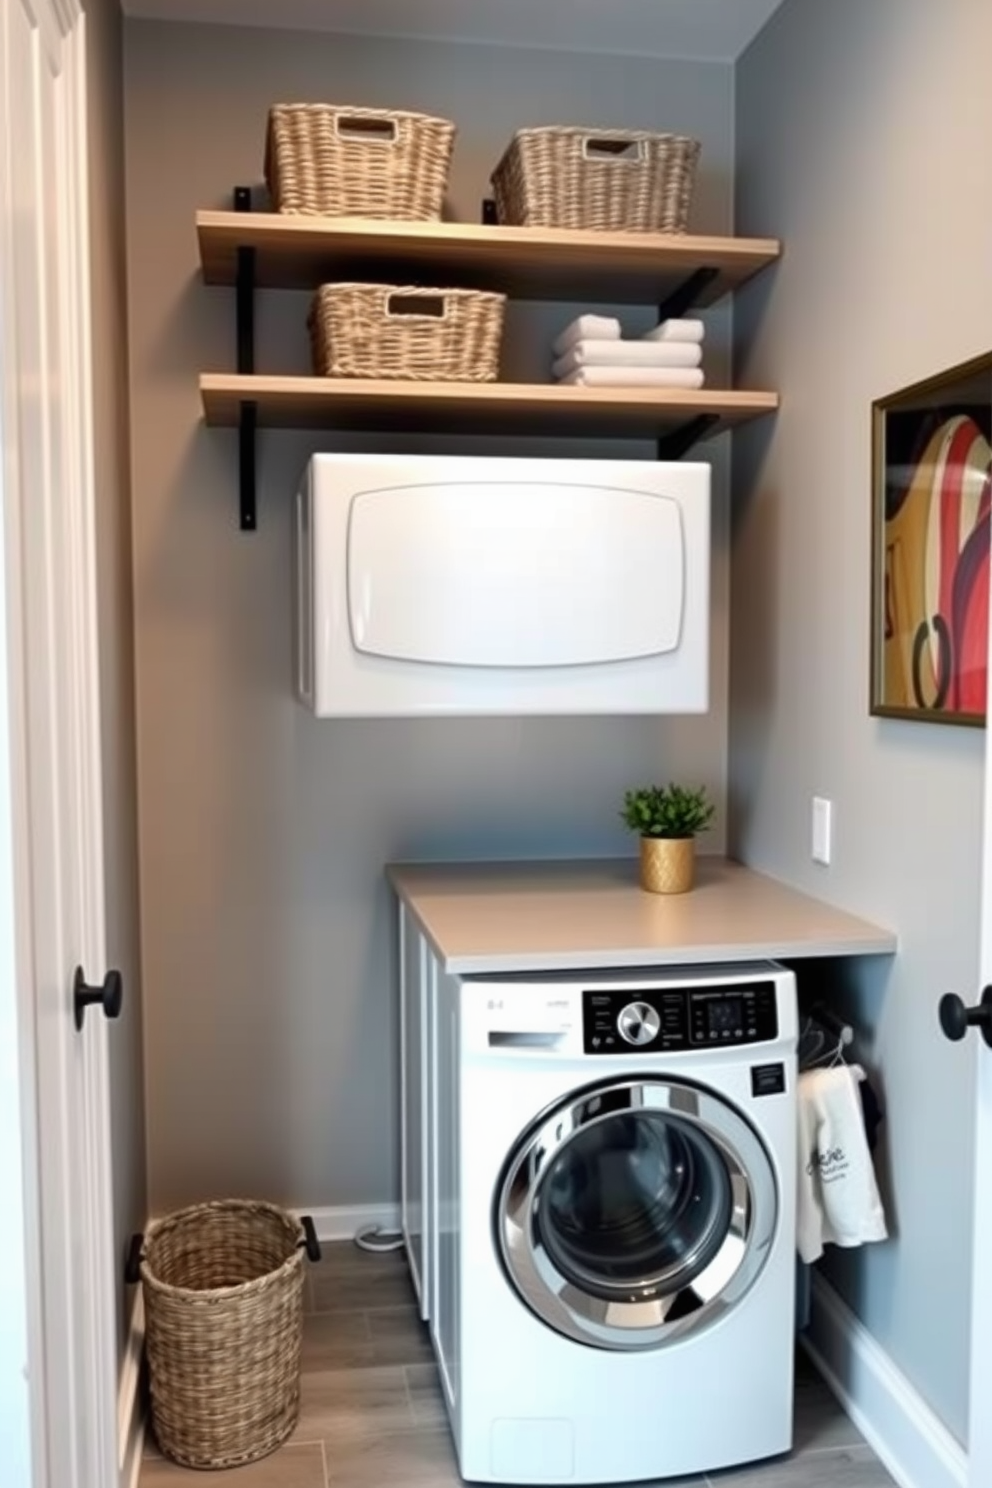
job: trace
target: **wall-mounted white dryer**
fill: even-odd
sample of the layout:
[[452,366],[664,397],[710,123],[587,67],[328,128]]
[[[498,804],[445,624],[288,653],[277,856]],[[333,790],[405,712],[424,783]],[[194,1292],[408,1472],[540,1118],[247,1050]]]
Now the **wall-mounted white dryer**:
[[296,499],[296,690],[319,717],[398,715],[700,713],[708,708],[710,466],[703,463],[341,454],[313,457]]

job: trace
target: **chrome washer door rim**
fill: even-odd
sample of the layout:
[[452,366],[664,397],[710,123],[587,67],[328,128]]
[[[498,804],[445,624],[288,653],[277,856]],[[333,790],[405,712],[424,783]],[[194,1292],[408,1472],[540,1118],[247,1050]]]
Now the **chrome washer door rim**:
[[[778,1191],[772,1164],[762,1141],[741,1114],[711,1090],[674,1080],[645,1078],[601,1084],[578,1091],[546,1112],[523,1136],[507,1162],[497,1199],[496,1228],[503,1265],[518,1294],[537,1316],[563,1335],[603,1349],[632,1350],[659,1347],[711,1323],[740,1301],[759,1276],[769,1254],[778,1223]],[[723,1241],[702,1272],[679,1291],[666,1290],[664,1276],[647,1277],[637,1288],[618,1283],[616,1299],[590,1293],[562,1273],[544,1242],[538,1220],[542,1186],[553,1163],[578,1133],[620,1114],[651,1114],[666,1116],[709,1140],[727,1167],[732,1197],[730,1221]]]

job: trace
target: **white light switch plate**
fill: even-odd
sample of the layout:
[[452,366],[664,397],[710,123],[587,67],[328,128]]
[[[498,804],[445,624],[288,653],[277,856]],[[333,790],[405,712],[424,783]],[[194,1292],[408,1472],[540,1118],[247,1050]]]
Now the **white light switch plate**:
[[832,849],[832,802],[828,799],[816,796],[812,800],[812,859],[825,865],[830,865]]

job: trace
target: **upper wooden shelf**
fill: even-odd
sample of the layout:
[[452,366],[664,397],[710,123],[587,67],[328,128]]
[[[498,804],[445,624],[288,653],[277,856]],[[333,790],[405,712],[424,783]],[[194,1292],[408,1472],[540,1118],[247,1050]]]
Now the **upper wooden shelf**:
[[700,268],[715,270],[715,276],[695,298],[697,305],[712,304],[776,260],[781,250],[778,240],[723,237],[537,229],[453,223],[380,221],[361,219],[301,217],[255,212],[198,211],[196,222],[204,280],[211,285],[235,285],[239,248],[254,249],[254,283],[260,287],[311,288],[322,282],[353,279],[400,283],[443,277],[443,286],[499,290],[515,298],[658,305]]

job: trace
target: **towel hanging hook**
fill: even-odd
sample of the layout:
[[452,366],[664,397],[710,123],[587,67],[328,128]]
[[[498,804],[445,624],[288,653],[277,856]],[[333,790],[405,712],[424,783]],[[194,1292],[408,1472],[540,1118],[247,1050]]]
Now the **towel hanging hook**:
[[853,1027],[825,1004],[817,1003],[810,1010],[800,1034],[798,1055],[801,1069],[810,1069],[818,1067],[831,1067],[846,1063],[844,1050],[853,1042]]

